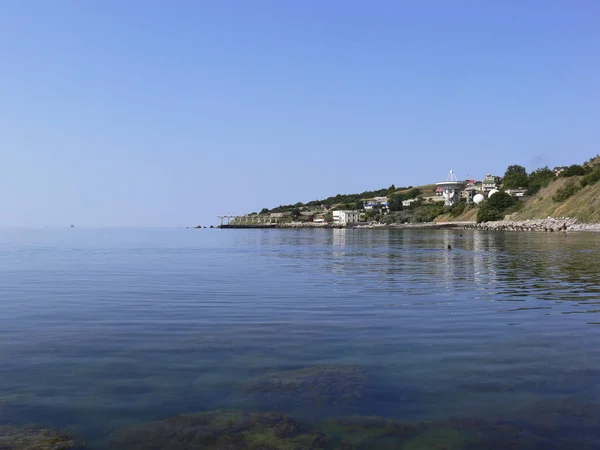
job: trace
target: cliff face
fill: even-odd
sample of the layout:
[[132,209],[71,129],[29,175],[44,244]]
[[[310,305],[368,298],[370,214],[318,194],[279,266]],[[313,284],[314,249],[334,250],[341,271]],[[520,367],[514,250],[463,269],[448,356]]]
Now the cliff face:
[[581,222],[592,223],[600,223],[600,182],[583,188],[570,197],[561,202],[555,202],[553,199],[557,194],[559,190],[569,184],[579,185],[582,177],[571,177],[569,178],[559,178],[548,186],[540,191],[525,202],[523,209],[512,217],[513,220],[541,219],[549,217],[568,217],[576,219]]

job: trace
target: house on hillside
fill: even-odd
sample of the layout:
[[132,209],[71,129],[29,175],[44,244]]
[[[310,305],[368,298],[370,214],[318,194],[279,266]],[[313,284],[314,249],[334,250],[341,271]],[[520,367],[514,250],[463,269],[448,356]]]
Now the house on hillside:
[[274,218],[278,218],[291,217],[292,213],[290,212],[281,212],[277,213],[270,213],[269,217]]
[[334,210],[333,213],[333,224],[338,225],[345,226],[345,225],[358,223],[360,220],[360,211],[340,210]]
[[568,168],[567,166],[558,166],[554,167],[553,171],[555,175],[555,176],[559,176],[561,173],[562,172]]
[[403,200],[402,202],[402,206],[404,207],[408,207],[419,200],[418,198],[412,198],[414,199]]
[[526,196],[527,190],[528,189],[518,188],[512,188],[510,189],[506,189],[505,192],[510,195],[517,198]]
[[487,174],[482,182],[482,190],[487,193],[488,192],[494,189],[499,189],[502,183],[502,179],[504,179],[500,176],[493,175],[489,174]]
[[366,200],[363,204],[365,210],[369,210],[374,208],[377,207],[382,207],[383,209],[387,209],[388,207],[388,198],[386,197],[374,197],[374,198]]

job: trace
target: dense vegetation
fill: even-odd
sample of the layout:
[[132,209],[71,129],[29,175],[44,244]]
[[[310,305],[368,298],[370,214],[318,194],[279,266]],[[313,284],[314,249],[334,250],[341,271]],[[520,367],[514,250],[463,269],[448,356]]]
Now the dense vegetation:
[[512,188],[527,188],[529,183],[529,178],[526,170],[523,166],[517,165],[512,165],[507,168],[503,180],[503,186],[505,189]]
[[450,207],[449,210],[450,217],[457,217],[464,213],[468,206],[467,203],[466,199],[460,199],[460,200]]
[[477,222],[483,222],[501,220],[503,219],[505,215],[517,209],[520,205],[520,201],[516,198],[502,191],[496,193],[480,204],[477,213]]
[[383,217],[383,222],[387,224],[400,223],[421,223],[430,222],[445,212],[445,207],[443,202],[426,202],[419,200],[401,211],[391,212]]
[[390,196],[388,203],[389,210],[393,212],[403,210],[402,201],[418,198],[422,194],[421,190],[417,188],[412,188],[406,192],[394,194]]
[[582,187],[595,184],[599,181],[600,181],[600,166],[596,166],[595,168],[591,170],[588,174],[583,177],[580,182]]
[[583,166],[576,164],[569,166],[567,169],[563,170],[560,174],[561,177],[565,177],[582,176],[586,174],[586,171]]
[[396,188],[393,184],[389,188],[370,191],[365,191],[361,193],[353,194],[339,194],[320,200],[315,200],[305,203],[299,202],[292,205],[282,205],[272,209],[263,208],[261,214],[285,212],[293,212],[296,208],[307,207],[318,207],[322,205],[341,205],[341,208],[346,209],[363,209],[362,200],[377,197],[381,197],[386,196],[398,190],[409,189],[407,188]]
[[556,202],[560,202],[564,201],[579,191],[581,187],[574,184],[574,183],[570,183],[557,190],[556,194],[551,198]]
[[528,186],[528,195],[532,195],[536,193],[541,189],[549,185],[556,178],[555,173],[546,166],[543,168],[541,168],[534,171],[529,175]]

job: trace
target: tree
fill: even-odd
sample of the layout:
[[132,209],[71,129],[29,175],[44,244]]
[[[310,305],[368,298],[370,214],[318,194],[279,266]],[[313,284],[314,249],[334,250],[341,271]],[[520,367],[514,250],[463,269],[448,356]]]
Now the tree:
[[548,168],[548,166],[543,167],[545,168],[540,168],[534,171],[529,175],[528,192],[529,195],[533,195],[541,189],[547,186],[555,179],[555,175],[553,171]]
[[490,197],[484,202],[480,206],[477,213],[477,222],[482,222],[502,220],[508,211],[512,209],[517,208],[519,204],[519,200],[504,192],[497,192]]
[[503,183],[503,188],[528,188],[528,181],[529,181],[526,169],[522,166],[518,165],[512,165],[507,168],[504,176]]
[[291,211],[292,213],[292,218],[295,219],[299,218],[300,216],[300,211],[298,207],[296,207]]
[[388,202],[388,207],[391,212],[400,211],[404,208],[403,207],[402,203],[405,198],[402,194],[397,194],[391,196]]
[[263,208],[260,212],[261,215],[267,214],[269,213],[269,209],[265,208]]
[[560,177],[564,177],[581,176],[586,174],[585,170],[582,166],[577,164],[573,164],[564,170],[560,173]]
[[419,197],[422,193],[420,189],[416,188],[412,188],[406,193],[405,194],[405,199],[413,199]]
[[353,206],[351,209],[356,210],[362,210],[364,209],[364,205],[362,201],[357,201]]

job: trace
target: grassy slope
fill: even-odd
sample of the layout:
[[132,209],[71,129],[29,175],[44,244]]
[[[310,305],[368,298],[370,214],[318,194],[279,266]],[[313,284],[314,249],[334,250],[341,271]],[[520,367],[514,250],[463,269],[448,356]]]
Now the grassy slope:
[[569,183],[579,184],[581,177],[572,177],[568,178],[559,178],[548,186],[526,201],[522,210],[513,217],[518,220],[553,217],[569,217],[577,219],[583,222],[600,222],[600,183],[586,187],[581,190],[571,197],[564,201],[559,203],[553,201],[552,197],[556,194],[557,190]]
[[[416,187],[421,190],[423,198],[424,197],[428,197],[433,196],[435,195],[435,191],[436,185],[434,184],[428,184],[430,185],[416,186]],[[393,194],[399,194],[406,193],[412,189],[412,188],[408,189],[399,189],[393,192]]]
[[[538,218],[557,217],[568,217],[575,218],[583,222],[600,222],[600,183],[585,187],[571,197],[564,201],[559,203],[553,201],[552,198],[558,190],[568,184],[572,183],[578,186],[582,177],[577,177],[563,178],[559,178],[526,201],[522,210],[514,216],[515,220],[522,220]],[[597,157],[585,163],[585,165],[596,166],[600,164],[600,157]]]
[[477,208],[473,208],[466,211],[460,215],[455,217],[451,217],[450,214],[443,214],[437,217],[434,222],[438,223],[457,222],[462,222],[477,221]]

